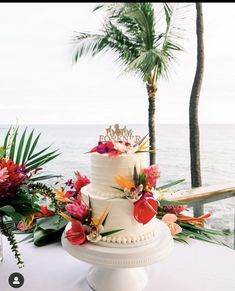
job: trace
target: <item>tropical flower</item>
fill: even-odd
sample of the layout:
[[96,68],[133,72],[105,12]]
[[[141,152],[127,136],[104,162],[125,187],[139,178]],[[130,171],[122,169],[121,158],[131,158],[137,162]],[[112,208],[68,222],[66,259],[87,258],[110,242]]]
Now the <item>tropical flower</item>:
[[130,189],[128,188],[124,188],[124,191],[125,195],[127,198],[128,199],[134,202],[138,201],[141,197],[143,188],[143,185],[142,184],[137,187],[133,187]]
[[102,236],[100,233],[101,231],[102,233],[103,228],[104,228],[102,224],[101,224],[97,226],[93,226],[90,228],[90,232],[86,237],[88,241],[95,243],[101,240]]
[[40,207],[40,211],[43,215],[45,217],[53,216],[55,214],[54,211],[49,210],[47,207],[48,206],[43,205],[41,206]]
[[86,242],[86,235],[83,226],[81,222],[76,220],[71,223],[71,228],[67,231],[66,232],[66,238],[68,239],[71,244],[76,245],[80,245]]
[[143,170],[143,174],[145,175],[146,179],[146,184],[148,185],[152,188],[153,187],[155,187],[157,180],[157,179],[160,175],[160,171],[158,167],[156,165],[152,165],[148,167]]
[[158,207],[158,205],[156,201],[153,197],[149,196],[142,196],[138,201],[134,203],[134,216],[136,220],[140,223],[145,224],[149,222],[152,218],[156,216]]
[[77,170],[76,174],[75,172],[77,180],[74,183],[74,187],[78,194],[79,193],[80,193],[82,187],[86,186],[86,185],[90,184],[90,179],[88,177],[84,176],[82,176]]
[[[6,200],[15,196],[18,188],[22,183],[28,179],[28,177],[26,173],[25,167],[15,164],[12,160],[8,159],[2,159],[0,162],[0,168],[2,173],[1,175],[3,180],[5,180],[0,183],[0,201],[2,200]],[[7,176],[6,178],[6,174],[7,172]]]
[[177,216],[175,214],[167,213],[169,214],[165,214],[162,218],[162,221],[169,227],[170,231],[173,236],[181,232],[182,232],[182,228],[176,223],[175,223],[177,220]]
[[185,205],[166,205],[168,206],[163,206],[163,210],[168,213],[173,213],[178,214],[185,210],[188,207]]
[[17,226],[17,230],[18,229],[21,231],[27,231],[31,229],[32,229],[34,220],[35,216],[36,217],[33,213],[33,215],[30,215],[26,217],[19,222]]
[[74,203],[69,203],[71,204],[67,204],[65,208],[69,214],[70,214],[74,217],[81,221],[88,217],[89,211],[87,206],[81,203],[82,204]]
[[7,168],[6,167],[1,169],[0,167],[0,183],[1,183],[5,182],[8,177],[9,177]]

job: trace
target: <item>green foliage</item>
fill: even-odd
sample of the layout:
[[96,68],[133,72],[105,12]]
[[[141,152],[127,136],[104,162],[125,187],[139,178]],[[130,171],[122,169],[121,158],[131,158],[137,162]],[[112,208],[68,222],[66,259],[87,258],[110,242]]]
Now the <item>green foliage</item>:
[[11,249],[15,255],[15,257],[17,260],[17,264],[21,269],[24,265],[24,262],[22,261],[20,253],[18,249],[18,246],[11,228],[8,224],[3,221],[3,218],[0,214],[0,230],[2,234],[6,236],[8,240],[11,247]]
[[176,53],[182,50],[180,43],[183,38],[183,29],[185,26],[182,21],[188,10],[188,5],[183,5],[179,3],[159,3],[155,10],[153,3],[147,2],[135,2],[131,3],[116,3],[99,5],[93,10],[96,11],[102,9],[106,12],[104,24],[99,33],[77,33],[74,38],[77,45],[74,57],[76,63],[81,56],[89,55],[94,56],[97,54],[111,50],[117,54],[119,60],[124,66],[124,71],[128,72],[130,71],[139,74],[146,83],[151,77],[153,84],[161,77],[167,77],[170,63],[176,59]]
[[[17,164],[26,166],[26,171],[29,172],[35,170],[40,167],[44,165],[55,158],[59,155],[58,150],[49,151],[47,150],[51,147],[49,146],[43,149],[38,152],[35,152],[41,134],[38,134],[36,138],[34,138],[34,130],[31,131],[28,137],[26,137],[27,133],[27,129],[26,127],[23,133],[19,139],[19,144],[18,141],[19,127],[17,127],[13,130],[13,134],[11,135],[12,128],[9,129],[4,140],[4,155],[1,150],[0,154],[4,157],[8,157],[12,160]],[[48,176],[49,179],[53,176]],[[46,177],[44,175],[44,180]]]

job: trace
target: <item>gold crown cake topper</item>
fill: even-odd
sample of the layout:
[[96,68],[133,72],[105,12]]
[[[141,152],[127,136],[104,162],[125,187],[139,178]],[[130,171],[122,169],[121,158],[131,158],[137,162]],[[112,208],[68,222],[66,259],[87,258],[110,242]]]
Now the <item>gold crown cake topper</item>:
[[141,137],[137,135],[134,135],[133,131],[132,129],[128,129],[126,125],[122,128],[121,128],[119,124],[114,124],[112,127],[111,125],[107,128],[106,129],[106,133],[103,135],[99,135],[99,141],[102,142],[112,141],[115,142],[119,142],[119,141],[131,143],[133,142],[137,143],[140,141]]

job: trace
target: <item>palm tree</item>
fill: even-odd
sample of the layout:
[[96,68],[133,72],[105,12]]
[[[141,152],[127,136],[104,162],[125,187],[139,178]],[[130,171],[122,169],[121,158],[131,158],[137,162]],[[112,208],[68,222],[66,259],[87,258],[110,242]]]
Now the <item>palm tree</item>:
[[152,3],[137,2],[135,3],[118,3],[106,4],[98,6],[94,10],[105,8],[106,16],[104,25],[98,33],[84,33],[80,32],[75,35],[75,40],[77,44],[74,56],[74,61],[77,62],[80,57],[90,54],[94,56],[102,51],[113,51],[118,55],[118,59],[124,67],[124,72],[133,72],[139,75],[146,84],[149,104],[148,115],[148,121],[150,144],[151,151],[150,154],[150,164],[156,164],[156,156],[155,152],[156,148],[155,118],[157,90],[160,78],[168,76],[170,63],[175,60],[175,53],[182,50],[182,48],[178,41],[182,37],[182,32],[175,24],[176,18],[180,19],[182,14],[178,12],[184,7],[178,3],[173,4],[159,3],[156,11]]
[[[197,187],[201,186],[201,179],[200,156],[200,145],[198,115],[198,110],[199,100],[204,70],[204,51],[203,32],[204,28],[203,24],[203,20],[202,3],[196,2],[196,23],[197,45],[197,66],[194,81],[192,88],[190,100],[189,113],[190,138],[190,145],[191,167],[191,183],[192,187]],[[198,207],[194,208],[194,213],[197,217],[203,213],[203,205]]]

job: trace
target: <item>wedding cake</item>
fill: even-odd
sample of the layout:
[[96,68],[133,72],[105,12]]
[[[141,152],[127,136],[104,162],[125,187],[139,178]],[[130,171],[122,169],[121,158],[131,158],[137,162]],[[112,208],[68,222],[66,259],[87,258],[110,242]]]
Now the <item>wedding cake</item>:
[[[110,232],[110,235],[104,236],[96,243],[113,247],[118,246],[123,246],[128,247],[146,244],[155,238],[161,231],[161,227],[159,221],[156,217],[156,213],[157,203],[154,198],[154,194],[152,190],[154,184],[160,172],[152,167],[147,167],[146,145],[146,141],[137,137],[133,137],[133,134],[125,128],[121,129],[116,124],[115,129],[109,128],[106,136],[100,136],[100,141],[98,145],[90,151],[90,177],[91,183],[82,189],[82,195],[84,200],[88,203],[88,199],[92,207],[92,212],[95,217],[99,217],[103,210],[107,208],[108,214],[102,233]],[[132,139],[135,138],[135,143],[131,144],[127,136]],[[112,234],[112,229],[118,229],[121,230]],[[148,178],[151,183],[146,183]],[[134,184],[136,177],[138,182]]]

